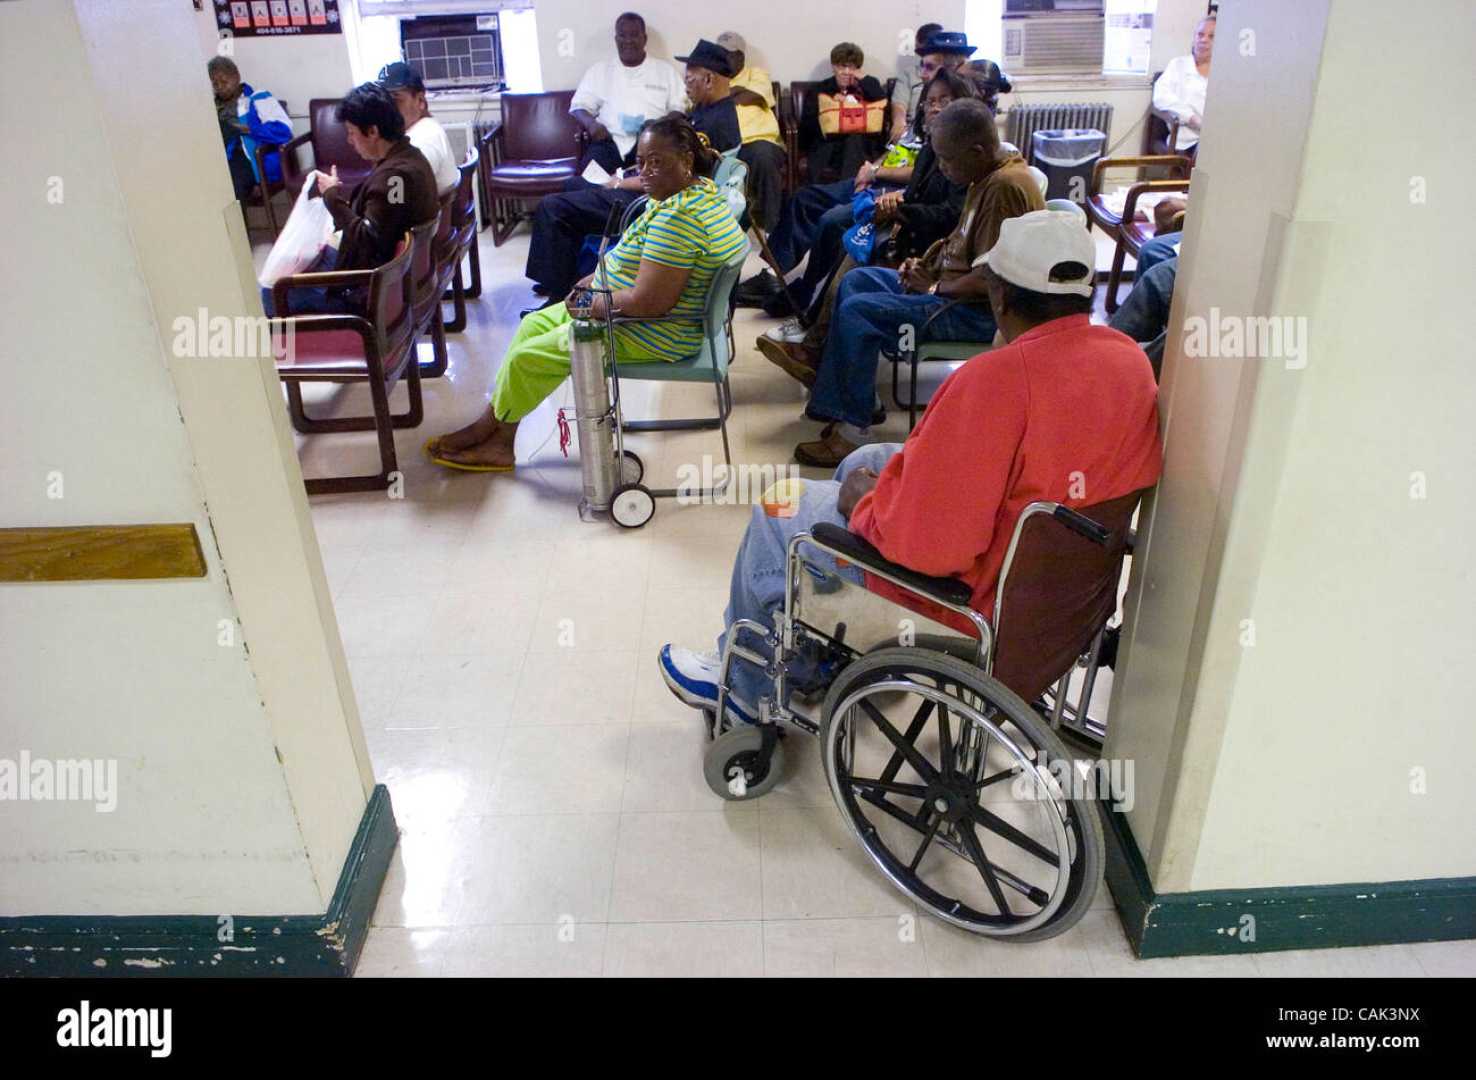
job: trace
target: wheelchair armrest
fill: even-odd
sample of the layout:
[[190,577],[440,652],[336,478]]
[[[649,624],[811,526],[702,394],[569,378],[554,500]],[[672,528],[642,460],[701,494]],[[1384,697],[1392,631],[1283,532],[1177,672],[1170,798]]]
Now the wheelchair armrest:
[[812,527],[811,532],[814,539],[839,552],[850,562],[864,569],[882,573],[897,579],[911,589],[933,600],[954,606],[967,607],[972,597],[972,588],[968,583],[954,578],[929,576],[914,571],[888,560],[868,541],[841,527],[821,521]]

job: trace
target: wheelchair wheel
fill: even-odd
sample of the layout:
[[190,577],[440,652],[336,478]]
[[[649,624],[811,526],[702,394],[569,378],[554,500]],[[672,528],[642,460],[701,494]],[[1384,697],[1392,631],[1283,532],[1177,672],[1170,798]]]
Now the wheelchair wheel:
[[716,737],[705,749],[703,769],[706,781],[713,792],[728,801],[744,801],[761,797],[774,787],[782,777],[784,768],[784,748],[776,730],[770,728],[767,736],[761,727],[739,722]]
[[820,733],[824,769],[833,794],[853,833],[878,867],[898,888],[947,922],[982,935],[1027,942],[1052,937],[1074,925],[1090,907],[1101,877],[1105,851],[1101,826],[1092,794],[1083,791],[1063,743],[1018,696],[975,666],[925,649],[895,647],[866,655],[845,669],[829,690],[823,707]]

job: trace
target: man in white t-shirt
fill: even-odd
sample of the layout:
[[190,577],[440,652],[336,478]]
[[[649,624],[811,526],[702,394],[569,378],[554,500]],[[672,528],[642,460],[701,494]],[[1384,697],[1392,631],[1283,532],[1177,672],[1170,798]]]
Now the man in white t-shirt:
[[396,62],[381,68],[378,81],[391,95],[405,123],[405,132],[411,143],[423,153],[435,177],[438,195],[443,196],[458,185],[460,177],[458,164],[445,129],[430,115],[423,79],[415,69],[404,63]]
[[1217,17],[1211,13],[1197,24],[1191,55],[1177,57],[1170,61],[1154,85],[1153,108],[1176,115],[1180,121],[1175,150],[1192,153],[1200,138]]
[[619,15],[614,29],[618,59],[601,61],[588,69],[572,97],[570,113],[591,138],[580,171],[591,158],[612,175],[632,152],[643,123],[683,109],[685,97],[683,78],[672,63],[646,55],[647,33],[642,16],[629,12]]

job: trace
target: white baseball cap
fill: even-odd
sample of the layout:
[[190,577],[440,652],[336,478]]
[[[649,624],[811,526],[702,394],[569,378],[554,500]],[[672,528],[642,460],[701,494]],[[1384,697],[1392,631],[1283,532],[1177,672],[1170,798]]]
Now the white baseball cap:
[[729,51],[746,52],[746,42],[741,35],[733,31],[728,31],[719,35],[715,43]]
[[[1096,246],[1078,214],[1046,209],[1028,213],[1002,221],[997,242],[988,252],[975,259],[973,266],[987,265],[1002,279],[1020,288],[1039,293],[1092,296],[1095,277]],[[1052,269],[1063,263],[1077,263],[1086,267],[1085,273],[1066,280],[1051,280]]]

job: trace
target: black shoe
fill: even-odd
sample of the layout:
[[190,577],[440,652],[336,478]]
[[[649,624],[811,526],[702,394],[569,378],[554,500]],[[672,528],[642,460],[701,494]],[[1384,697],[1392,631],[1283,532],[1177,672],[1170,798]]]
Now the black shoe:
[[758,305],[766,315],[776,318],[785,318],[803,314],[791,292],[781,289]]
[[739,307],[761,307],[765,301],[776,295],[782,295],[782,288],[778,280],[773,274],[766,270],[738,285],[734,292],[734,302]]

